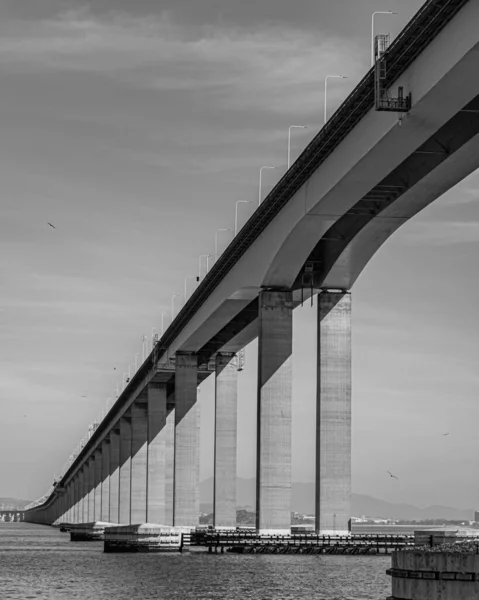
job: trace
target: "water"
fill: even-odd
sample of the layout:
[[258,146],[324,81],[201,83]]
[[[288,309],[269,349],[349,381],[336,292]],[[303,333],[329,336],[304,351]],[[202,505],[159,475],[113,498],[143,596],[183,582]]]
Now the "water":
[[104,554],[102,542],[70,543],[68,535],[53,528],[23,523],[0,523],[0,599],[6,600],[46,599],[51,600],[135,600],[207,600],[384,600],[390,595],[391,583],[385,571],[390,565],[390,556],[357,557],[325,556],[217,555],[196,551],[183,554]]

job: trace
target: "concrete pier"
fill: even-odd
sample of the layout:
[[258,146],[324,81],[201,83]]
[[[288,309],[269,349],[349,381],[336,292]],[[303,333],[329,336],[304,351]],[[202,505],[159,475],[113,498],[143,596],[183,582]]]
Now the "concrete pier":
[[175,453],[175,421],[176,417],[175,410],[175,402],[174,393],[168,394],[167,401],[167,411],[165,431],[165,501],[165,525],[173,525],[174,519],[174,475]]
[[257,410],[257,456],[256,525],[258,533],[289,533],[291,517],[291,425],[292,403],[291,359],[292,355],[292,292],[269,290],[260,292],[259,301],[258,385]]
[[147,408],[146,404],[133,403],[131,410],[131,499],[130,518],[129,522],[135,524],[140,524],[147,521],[147,473],[148,451],[148,429]]
[[333,292],[323,292],[318,295],[317,382],[316,449],[316,493],[315,500],[317,533],[328,535],[346,535],[349,530],[351,486],[351,293]]
[[80,523],[87,522],[88,520],[88,471],[87,462],[85,462],[82,467],[80,472],[81,474],[81,488],[80,486],[82,500],[81,501],[81,505],[82,509],[80,515]]
[[95,509],[94,511],[95,501],[95,459],[93,455],[88,462],[88,504],[87,521],[94,521]]
[[237,471],[236,467],[237,455],[237,359],[234,354],[224,354],[218,353],[216,357],[215,374],[215,434],[214,459],[213,526],[223,528],[236,528],[236,481]]
[[109,514],[110,510],[110,441],[108,438],[102,441],[102,478],[101,501],[101,516],[100,521],[105,522],[110,522],[110,516]]
[[131,472],[131,417],[125,416],[120,419],[120,469],[119,478],[119,522],[123,524],[130,524]]
[[[166,523],[166,442],[167,387],[165,383],[153,383],[148,386],[148,458],[148,481],[147,514],[145,521],[152,523]],[[173,444],[173,439],[167,442]]]
[[94,495],[94,521],[101,521],[102,503],[102,453],[101,449],[95,452],[95,478],[94,482],[95,486]]
[[120,434],[119,429],[112,429],[110,433],[110,474],[109,497],[109,521],[113,523],[119,523],[119,485],[120,463]]
[[199,520],[199,414],[197,400],[197,354],[176,353],[175,380],[175,450],[174,473],[174,510],[173,521],[175,526],[195,526]]

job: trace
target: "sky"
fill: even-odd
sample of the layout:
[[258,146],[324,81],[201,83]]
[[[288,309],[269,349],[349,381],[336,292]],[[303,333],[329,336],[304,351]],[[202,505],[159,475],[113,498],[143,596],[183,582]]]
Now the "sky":
[[[161,313],[170,311],[172,294],[183,294],[184,278],[197,276],[199,255],[213,252],[215,230],[234,227],[235,201],[252,200],[240,205],[239,225],[245,222],[257,197],[259,166],[274,163],[278,169],[264,172],[264,193],[278,181],[286,162],[288,126],[308,125],[292,132],[293,160],[322,126],[324,77],[335,73],[349,78],[329,82],[328,111],[333,112],[369,68],[371,15],[374,10],[394,10],[398,16],[377,16],[377,31],[396,35],[422,4],[421,0],[258,0],[254,3],[229,0],[4,0],[0,3],[0,430],[0,496],[33,499],[44,494],[91,423],[98,416],[142,346],[142,337],[160,329]],[[396,502],[478,508],[479,406],[478,325],[479,175],[473,174],[400,229],[373,258],[353,288],[353,491]],[[314,468],[315,378],[315,310],[305,305],[294,314],[293,480],[313,481]],[[246,367],[239,377],[238,475],[255,476],[256,343],[246,348]],[[201,384],[201,479],[212,475],[213,378]],[[388,477],[387,469],[399,476],[399,482]],[[230,240],[220,236],[220,250]]]

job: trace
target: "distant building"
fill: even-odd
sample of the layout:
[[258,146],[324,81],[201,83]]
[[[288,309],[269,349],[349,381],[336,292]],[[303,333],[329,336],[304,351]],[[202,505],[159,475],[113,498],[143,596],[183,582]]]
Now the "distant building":
[[479,511],[475,511],[474,516],[474,520],[475,522],[479,522]]

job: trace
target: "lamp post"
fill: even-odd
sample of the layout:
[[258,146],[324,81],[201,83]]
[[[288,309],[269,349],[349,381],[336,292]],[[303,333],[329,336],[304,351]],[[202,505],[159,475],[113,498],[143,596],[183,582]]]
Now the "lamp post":
[[223,232],[232,231],[228,228],[219,228],[215,233],[215,262],[217,261],[218,257],[218,233]]
[[171,303],[171,307],[172,323],[175,317],[175,298],[179,297],[179,294],[174,294],[172,297]]
[[380,14],[384,14],[397,15],[398,13],[390,11],[375,11],[372,15],[371,44],[371,67],[373,67],[375,62],[375,54],[374,33],[374,25],[375,15]]
[[198,277],[198,281],[202,280],[201,279],[201,275],[202,259],[205,258],[207,259],[206,262],[207,262],[206,267],[206,272],[208,272],[208,259],[210,258],[213,256],[210,254],[203,254],[199,256],[199,264]]
[[248,200],[238,200],[237,202],[236,200],[235,215],[235,227],[234,232],[235,236],[237,235],[237,231],[238,213],[238,205],[241,203],[250,203],[250,201]]
[[303,125],[297,126],[299,125],[294,125],[289,127],[288,134],[288,159],[287,164],[289,170],[291,163],[291,130],[296,128],[301,129],[305,129],[308,127]]
[[135,353],[135,373],[138,369],[138,359],[139,353]]
[[206,273],[208,273],[210,268],[209,265],[209,259],[214,257],[211,255],[207,255],[206,268]]
[[336,75],[329,75],[325,77],[324,84],[324,124],[326,124],[327,120],[327,95],[328,83],[328,79],[333,78],[339,78],[344,79],[348,78],[346,76]]
[[167,314],[166,312],[162,312],[161,317],[161,335],[165,334],[164,333],[164,318]]
[[258,207],[261,203],[262,199],[262,171],[265,169],[274,169],[277,167],[273,166],[263,166],[260,168],[259,185],[259,196]]
[[143,335],[142,340],[142,358],[143,362],[145,361],[148,354],[148,339],[146,335]]
[[154,332],[156,332],[156,327],[153,327],[151,331],[151,341],[152,339],[151,345],[153,351],[154,345]]

